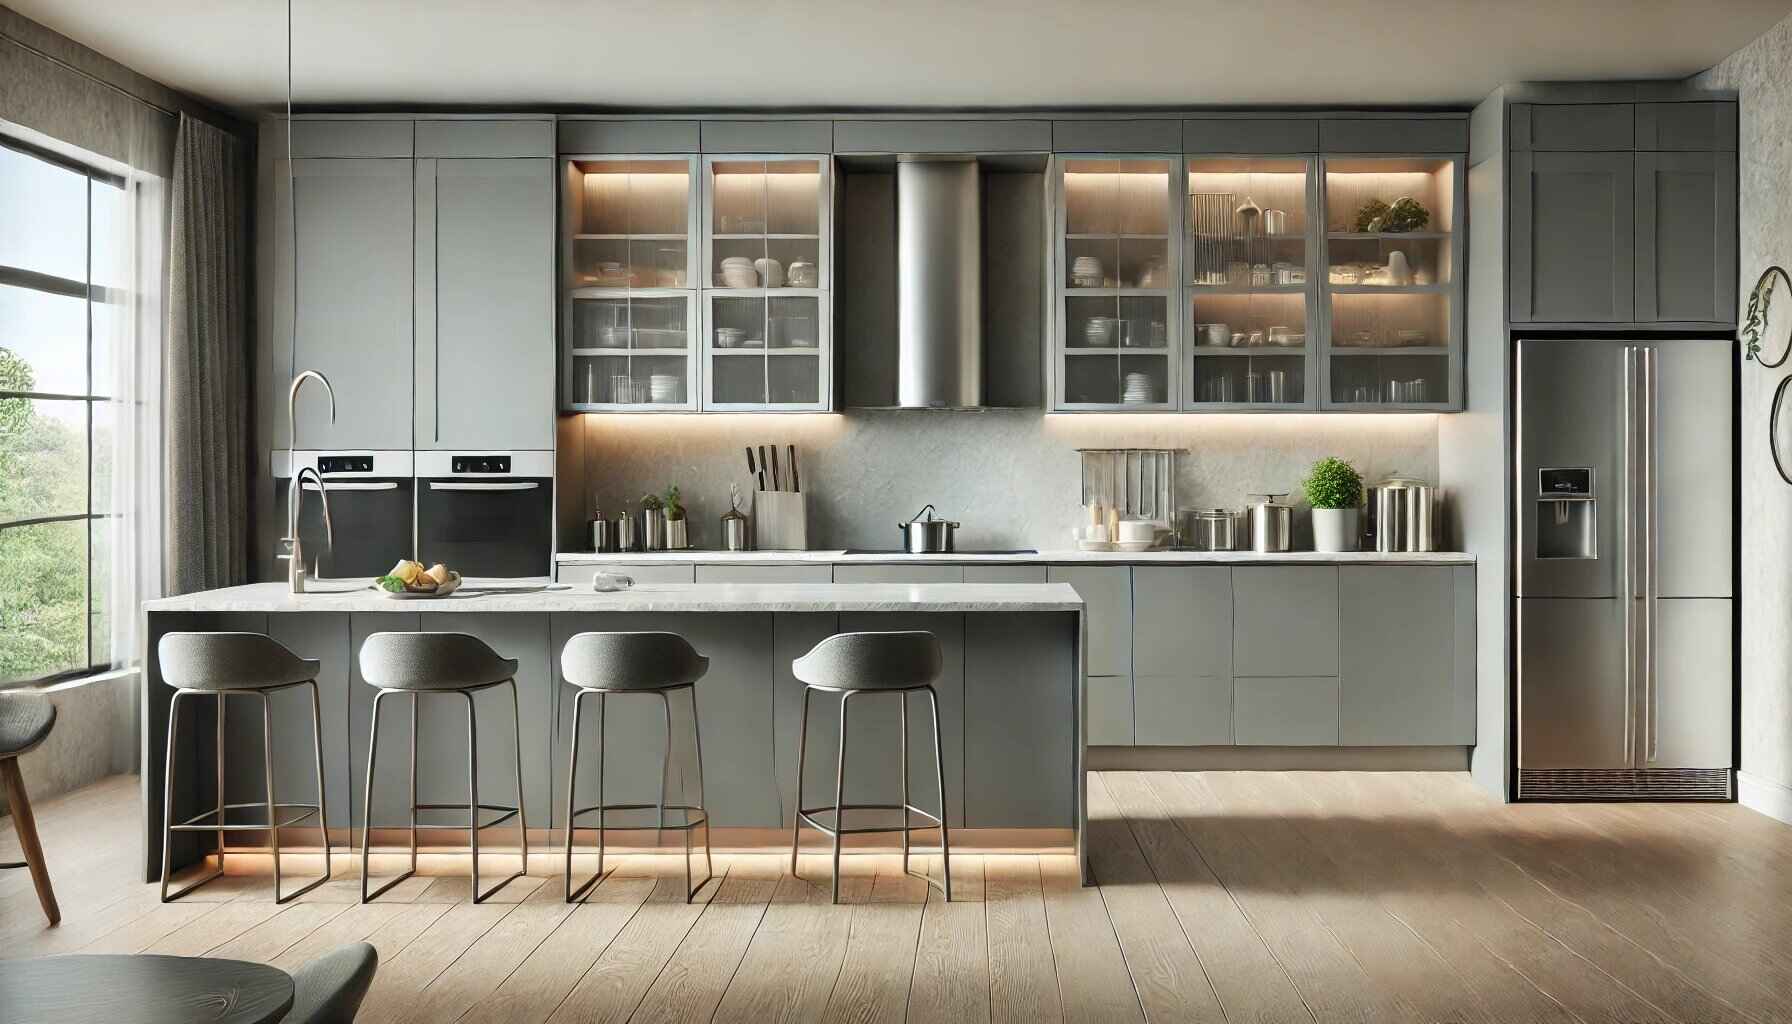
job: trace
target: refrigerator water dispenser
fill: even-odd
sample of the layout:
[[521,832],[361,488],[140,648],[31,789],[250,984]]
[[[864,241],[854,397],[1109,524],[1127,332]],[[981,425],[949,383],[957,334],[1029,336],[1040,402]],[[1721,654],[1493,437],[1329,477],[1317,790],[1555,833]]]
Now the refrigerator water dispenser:
[[1593,493],[1593,470],[1589,468],[1545,467],[1539,471],[1539,490],[1535,505],[1535,557],[1542,559],[1594,559],[1598,558],[1597,531],[1598,498]]

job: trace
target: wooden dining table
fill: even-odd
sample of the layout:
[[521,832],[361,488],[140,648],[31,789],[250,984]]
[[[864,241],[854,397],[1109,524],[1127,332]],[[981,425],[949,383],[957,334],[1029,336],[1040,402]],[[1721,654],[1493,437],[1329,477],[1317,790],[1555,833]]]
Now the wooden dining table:
[[0,1024],[271,1024],[282,1019],[294,1002],[294,981],[286,972],[261,964],[233,960],[153,955],[72,955],[0,962]]

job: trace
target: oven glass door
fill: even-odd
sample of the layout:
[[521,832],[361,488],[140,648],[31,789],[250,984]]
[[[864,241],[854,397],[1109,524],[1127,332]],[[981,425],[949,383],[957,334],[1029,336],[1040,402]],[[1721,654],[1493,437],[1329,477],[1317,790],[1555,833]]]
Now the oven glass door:
[[[308,484],[300,520],[300,538],[308,566],[316,565],[318,578],[373,578],[386,573],[398,560],[413,557],[413,482],[409,479],[359,479],[338,481],[326,478],[334,542],[327,543],[322,506],[313,484]],[[290,479],[278,480],[276,496],[282,516],[286,512]]]
[[427,565],[440,562],[468,577],[542,577],[551,571],[553,514],[551,480],[539,478],[508,478],[473,480],[458,477],[418,480],[418,560]]

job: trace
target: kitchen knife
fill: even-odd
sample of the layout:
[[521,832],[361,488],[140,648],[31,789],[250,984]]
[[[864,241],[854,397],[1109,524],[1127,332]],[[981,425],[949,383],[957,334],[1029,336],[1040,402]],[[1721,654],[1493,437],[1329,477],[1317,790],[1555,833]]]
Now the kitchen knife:
[[770,448],[773,491],[782,491],[783,489],[780,477],[780,469],[778,453],[775,444]]
[[752,447],[749,446],[745,448],[749,470],[749,475],[750,479],[756,476],[757,471]]
[[758,471],[759,477],[758,482],[759,490],[763,491],[766,490],[766,476],[769,464],[768,462],[766,448],[763,444],[757,447],[759,456],[758,463],[759,467]]
[[789,444],[787,448],[788,452],[788,470],[792,493],[800,493],[800,481],[797,456],[794,444]]

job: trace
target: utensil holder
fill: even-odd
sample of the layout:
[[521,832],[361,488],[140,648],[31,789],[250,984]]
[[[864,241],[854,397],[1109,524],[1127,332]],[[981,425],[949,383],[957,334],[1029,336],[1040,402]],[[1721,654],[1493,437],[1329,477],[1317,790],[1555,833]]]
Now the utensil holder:
[[801,493],[766,491],[755,492],[751,516],[753,527],[754,547],[759,550],[807,550],[806,494]]

